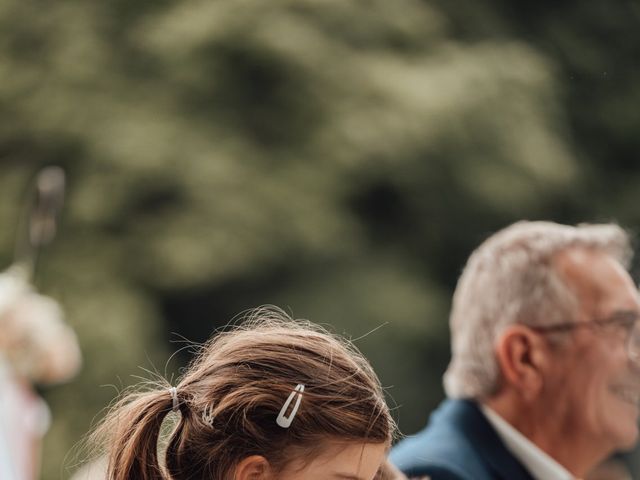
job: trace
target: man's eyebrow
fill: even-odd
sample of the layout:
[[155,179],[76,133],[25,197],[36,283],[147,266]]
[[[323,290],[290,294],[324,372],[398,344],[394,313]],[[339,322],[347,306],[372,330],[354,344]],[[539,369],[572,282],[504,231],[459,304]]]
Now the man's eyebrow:
[[337,473],[333,473],[333,477],[336,479],[347,480],[363,480],[362,478],[356,475],[336,472]]
[[621,309],[614,311],[610,318],[628,319],[630,320],[636,318],[634,319],[639,319],[640,317],[640,313],[636,310],[625,309]]

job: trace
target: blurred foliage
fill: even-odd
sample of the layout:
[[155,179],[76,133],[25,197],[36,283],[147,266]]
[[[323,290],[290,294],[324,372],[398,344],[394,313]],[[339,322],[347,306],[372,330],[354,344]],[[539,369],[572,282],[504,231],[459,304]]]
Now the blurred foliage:
[[14,231],[26,186],[39,166],[54,164],[64,166],[71,182],[62,230],[55,244],[42,255],[38,286],[62,302],[84,345],[85,367],[77,381],[45,392],[55,417],[45,450],[44,479],[67,478],[75,460],[67,454],[115,392],[104,384],[127,385],[144,373],[137,365],[172,374],[189,359],[185,353],[165,367],[181,336],[199,342],[245,308],[271,302],[355,338],[389,388],[403,432],[416,431],[442,396],[440,377],[448,361],[447,314],[451,292],[467,255],[490,232],[520,218],[545,218],[567,222],[617,219],[632,229],[640,221],[635,194],[639,86],[635,65],[640,36],[638,3],[501,1],[425,0],[174,1],[104,2],[9,0],[0,3],[0,257],[10,264]]

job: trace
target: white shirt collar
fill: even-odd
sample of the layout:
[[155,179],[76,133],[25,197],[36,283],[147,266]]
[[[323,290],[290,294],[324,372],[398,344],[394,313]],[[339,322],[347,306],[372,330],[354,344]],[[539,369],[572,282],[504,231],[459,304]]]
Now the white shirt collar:
[[536,480],[574,480],[575,477],[567,470],[518,431],[498,414],[487,406],[481,404],[480,407],[485,416],[507,448],[525,467]]

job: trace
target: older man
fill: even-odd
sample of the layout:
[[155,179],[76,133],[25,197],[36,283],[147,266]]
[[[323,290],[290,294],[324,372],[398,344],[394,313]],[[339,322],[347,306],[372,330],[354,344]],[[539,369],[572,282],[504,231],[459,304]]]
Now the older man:
[[449,398],[438,408],[423,431],[398,443],[390,459],[408,475],[428,474],[434,480],[570,480],[584,477],[595,465],[615,451],[632,447],[637,439],[640,391],[640,303],[637,290],[626,270],[631,254],[627,235],[616,225],[565,226],[547,222],[519,222],[491,236],[472,254],[457,285],[450,320],[453,356],[443,382]]

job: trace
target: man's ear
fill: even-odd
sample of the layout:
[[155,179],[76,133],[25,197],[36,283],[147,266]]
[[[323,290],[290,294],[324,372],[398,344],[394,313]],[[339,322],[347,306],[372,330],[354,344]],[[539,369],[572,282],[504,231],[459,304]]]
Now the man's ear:
[[271,480],[271,471],[269,463],[263,456],[253,455],[242,460],[236,467],[235,472],[234,480]]
[[511,325],[501,334],[496,343],[496,355],[504,383],[515,389],[526,399],[531,399],[536,397],[543,387],[546,367],[549,363],[547,344],[540,335],[524,325]]

